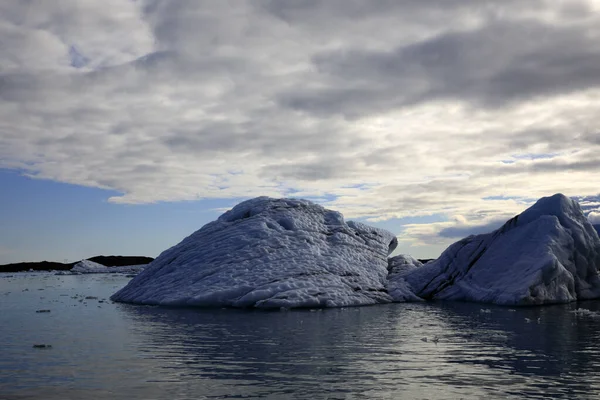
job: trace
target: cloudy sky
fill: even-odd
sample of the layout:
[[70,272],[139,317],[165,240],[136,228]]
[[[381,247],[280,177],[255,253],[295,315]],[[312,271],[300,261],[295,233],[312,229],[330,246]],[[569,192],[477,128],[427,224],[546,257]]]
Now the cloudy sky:
[[541,197],[558,192],[582,198],[589,216],[600,221],[600,127],[600,0],[305,0],[208,1],[190,0],[55,0],[0,1],[0,129],[0,262],[46,259],[73,260],[97,254],[158,254],[241,200],[259,195],[305,197],[342,212],[349,218],[370,222],[399,234],[400,250],[421,257],[436,257],[445,246],[468,234],[491,230]]

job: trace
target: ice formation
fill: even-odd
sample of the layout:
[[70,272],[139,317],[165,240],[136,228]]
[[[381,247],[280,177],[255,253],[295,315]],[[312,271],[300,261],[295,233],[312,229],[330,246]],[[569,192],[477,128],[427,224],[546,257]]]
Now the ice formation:
[[424,266],[421,262],[408,255],[398,255],[388,259],[388,279],[387,286],[389,294],[395,302],[417,301],[421,301],[422,299],[416,296],[404,279],[405,276],[418,268]]
[[600,312],[582,308],[577,309],[570,312],[572,313],[579,317],[583,317],[600,318]]
[[137,273],[144,269],[145,265],[119,266],[121,267],[108,267],[98,263],[88,260],[82,260],[74,265],[72,269],[68,271],[61,271],[60,275],[73,274],[84,274],[107,273]]
[[352,306],[392,302],[386,290],[387,257],[397,245],[397,240],[392,233],[352,221],[345,222],[341,214],[305,200],[259,197],[241,203],[163,253],[125,287],[112,296],[112,300],[142,304],[275,308]]
[[[503,227],[491,233],[468,237],[452,245],[437,259],[403,276],[400,283],[409,285],[420,298],[435,299],[484,302],[508,305],[527,305],[570,302],[577,300],[600,298],[600,279],[598,275],[600,264],[600,240],[596,231],[581,211],[578,203],[560,194],[541,199],[527,210],[505,223]],[[394,288],[390,281],[388,288],[392,293]]]

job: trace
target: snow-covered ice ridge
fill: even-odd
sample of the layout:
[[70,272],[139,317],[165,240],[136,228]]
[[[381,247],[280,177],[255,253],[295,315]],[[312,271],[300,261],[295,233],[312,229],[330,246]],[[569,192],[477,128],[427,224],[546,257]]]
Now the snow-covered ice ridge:
[[482,302],[506,305],[533,305],[569,302],[579,300],[600,298],[600,279],[598,275],[600,264],[600,240],[595,229],[584,215],[578,203],[560,194],[538,200],[533,206],[507,222],[499,229],[490,233],[468,237],[450,246],[438,259],[423,266],[404,276],[401,283],[409,285],[416,295],[424,299],[453,300]]
[[125,287],[113,296],[113,300],[132,303],[191,306],[219,306],[273,308],[353,306],[392,302],[386,288],[388,269],[387,256],[397,247],[397,240],[393,233],[352,221],[346,222],[341,214],[305,200],[260,197],[240,203],[175,246],[165,251]]
[[450,246],[439,258],[424,265],[410,256],[402,255],[387,259],[398,243],[392,232],[345,220],[342,215],[305,200],[260,197],[241,203],[162,254],[124,288],[112,296],[113,300],[133,303],[190,306],[218,306],[275,308],[352,306],[433,299],[472,301],[511,305],[558,303],[600,297],[600,238],[576,202],[560,194],[540,200],[533,206],[492,233],[468,237]]

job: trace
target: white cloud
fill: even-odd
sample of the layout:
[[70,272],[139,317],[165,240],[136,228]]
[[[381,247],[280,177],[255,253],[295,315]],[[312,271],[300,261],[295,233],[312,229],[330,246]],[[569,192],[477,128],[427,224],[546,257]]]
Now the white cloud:
[[0,61],[0,71],[12,70],[68,70],[71,66],[70,48],[75,46],[89,61],[88,68],[106,67],[132,61],[154,50],[154,39],[149,25],[143,18],[141,6],[133,1],[109,0],[101,2],[66,0],[50,2],[41,0],[22,2],[5,2],[0,5],[0,46],[3,50],[4,57]]
[[595,225],[600,224],[600,211],[593,211],[588,214],[588,218],[591,223]]
[[[109,199],[122,204],[209,198],[295,195],[338,198],[326,204],[350,216],[379,220],[394,217],[441,214],[479,225],[518,213],[538,197],[560,192],[573,196],[597,195],[600,140],[596,130],[600,101],[599,18],[593,2],[570,2],[570,8],[553,1],[476,1],[384,1],[246,2],[180,1],[40,2],[6,2],[0,5],[0,47],[5,55],[0,62],[0,167],[20,169],[36,177],[121,191],[123,195]],[[407,226],[404,235],[424,243],[434,243],[440,230],[451,225]]]

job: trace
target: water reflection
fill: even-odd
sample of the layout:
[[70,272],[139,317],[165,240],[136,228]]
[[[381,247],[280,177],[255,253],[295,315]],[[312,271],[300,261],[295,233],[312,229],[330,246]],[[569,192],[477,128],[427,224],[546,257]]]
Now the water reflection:
[[523,397],[554,398],[595,398],[600,390],[600,379],[596,376],[600,369],[598,341],[600,329],[600,319],[595,315],[578,315],[572,312],[579,307],[597,311],[600,307],[599,302],[583,302],[574,304],[512,309],[503,307],[481,306],[465,303],[444,303],[436,304],[444,321],[456,335],[455,341],[462,342],[459,346],[448,346],[445,350],[447,357],[446,362],[471,365],[484,365],[494,371],[504,371],[513,378],[505,392]]
[[[600,350],[597,345],[600,333],[600,318],[571,313],[576,306],[599,312],[600,301],[573,305],[517,309],[462,303],[399,304],[317,311],[268,312],[258,311],[180,309],[115,304],[102,300],[128,281],[121,277],[31,277],[9,278],[0,281],[0,333],[4,339],[0,364],[0,398],[16,399],[111,398],[143,399],[152,398],[307,398],[356,399],[403,398],[414,399],[485,398],[597,398],[600,391]],[[30,345],[37,342],[52,343],[51,351],[35,351]],[[53,309],[51,313],[35,314],[39,308]]]
[[405,395],[427,398],[445,398],[455,396],[513,395],[517,397],[582,397],[600,390],[600,382],[595,375],[599,370],[598,350],[595,346],[600,320],[579,317],[571,312],[575,305],[515,310],[461,303],[396,305],[321,311],[263,312],[220,310],[169,309],[154,307],[121,306],[142,339],[140,350],[149,357],[160,360],[158,375],[171,382],[183,382],[190,378],[206,379],[219,394],[282,395],[286,393],[303,393],[308,397],[319,394],[342,397],[349,395],[368,398]]
[[[212,391],[220,389],[214,383],[221,383],[221,394],[282,395],[288,393],[322,394],[339,395],[368,393],[379,378],[381,367],[394,362],[399,354],[394,345],[398,338],[393,335],[393,330],[384,327],[396,326],[406,315],[395,313],[392,308],[378,312],[363,308],[338,310],[287,312],[260,312],[229,310],[185,310],[128,306],[123,307],[133,320],[132,325],[138,327],[139,333],[147,337],[140,349],[150,356],[163,362],[161,375],[171,381],[185,380],[190,377],[207,379],[212,382]],[[397,384],[382,381],[378,390],[395,389]],[[363,368],[364,363],[374,363],[370,368]],[[211,397],[215,393],[205,393]]]

